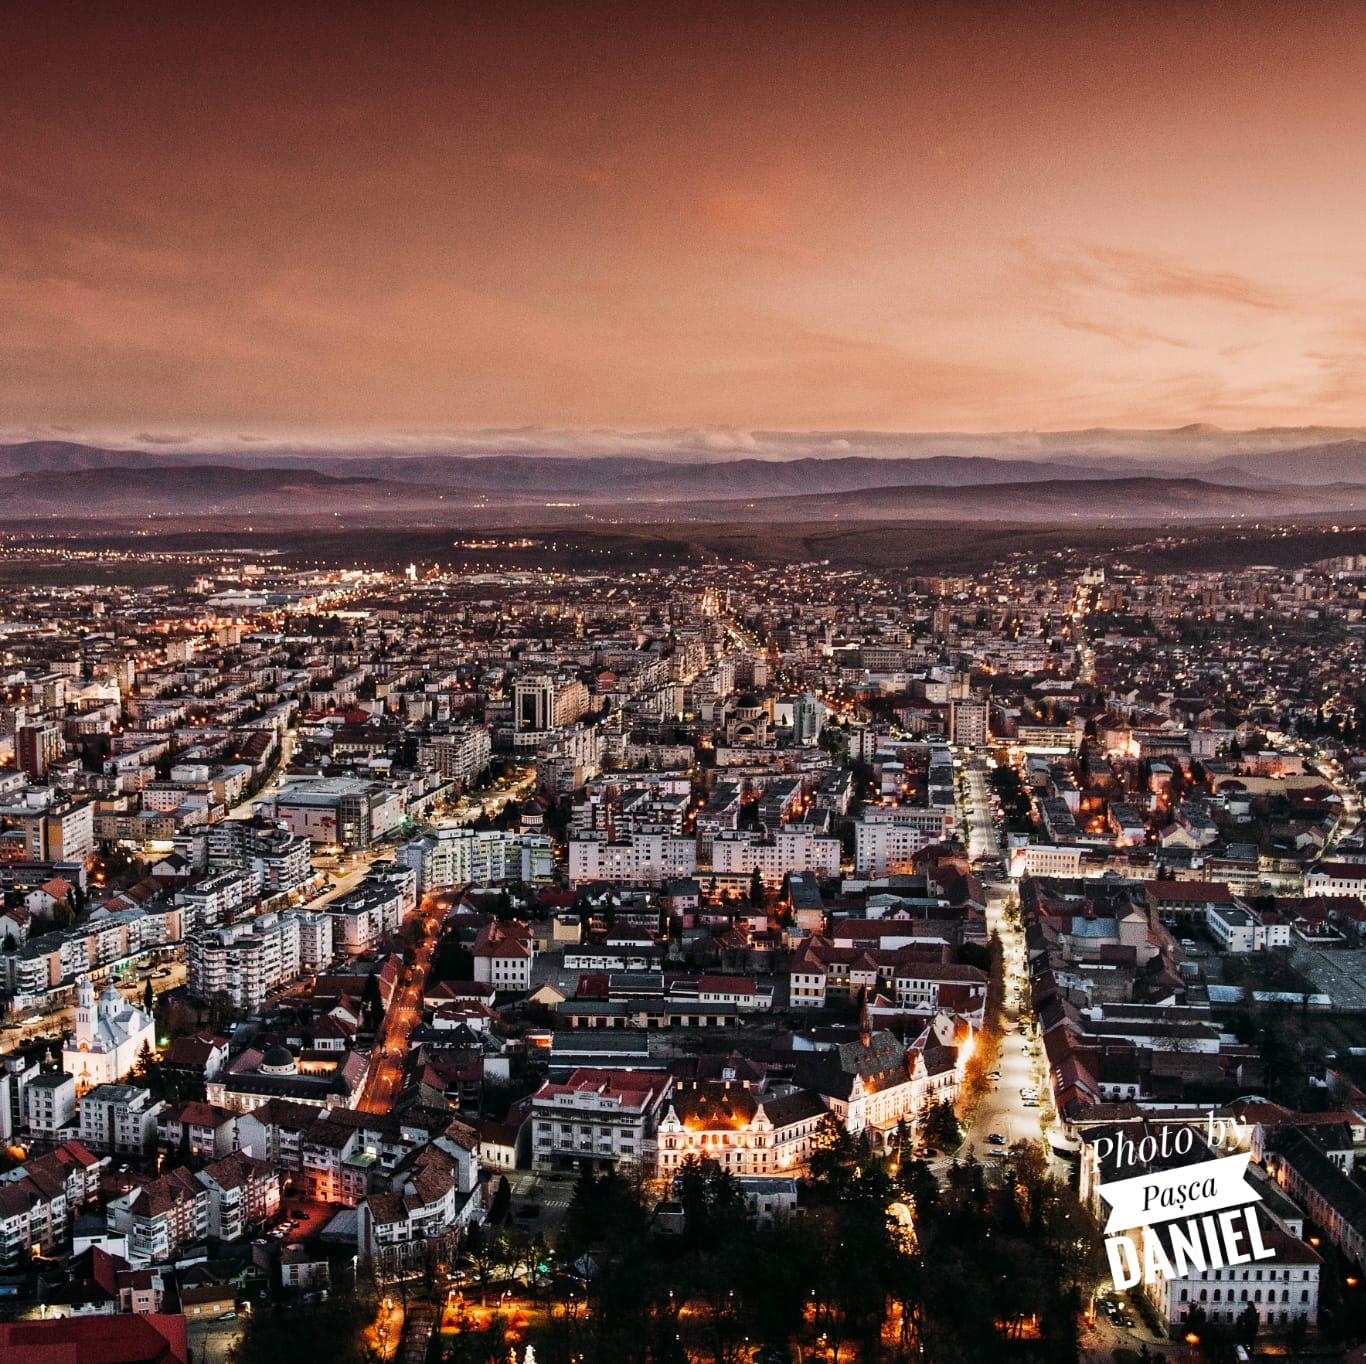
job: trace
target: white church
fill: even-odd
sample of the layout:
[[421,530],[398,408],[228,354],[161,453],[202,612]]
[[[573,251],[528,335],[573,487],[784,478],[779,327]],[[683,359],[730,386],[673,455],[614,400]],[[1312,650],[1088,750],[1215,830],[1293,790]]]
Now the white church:
[[75,1033],[63,1044],[62,1069],[75,1077],[78,1096],[100,1084],[117,1082],[133,1069],[144,1042],[155,1051],[155,1027],[153,1018],[141,1009],[127,1002],[111,982],[96,1001],[88,976],[82,976],[78,983]]

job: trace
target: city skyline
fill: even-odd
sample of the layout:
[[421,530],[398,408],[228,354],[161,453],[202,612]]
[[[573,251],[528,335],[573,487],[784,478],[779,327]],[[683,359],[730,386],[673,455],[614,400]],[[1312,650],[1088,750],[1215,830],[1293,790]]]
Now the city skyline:
[[0,225],[0,408],[13,432],[155,439],[509,427],[734,432],[739,449],[755,429],[1020,431],[1084,427],[1355,425],[1366,422],[1366,293],[1357,244],[1362,195],[1347,175],[1366,119],[1357,84],[1366,31],[1350,6],[1164,7],[1099,14],[1066,6],[904,10],[866,3],[838,15],[751,6],[660,15],[607,6],[435,13],[414,6],[190,14],[150,6],[72,21],[58,9],[15,16],[5,93]]

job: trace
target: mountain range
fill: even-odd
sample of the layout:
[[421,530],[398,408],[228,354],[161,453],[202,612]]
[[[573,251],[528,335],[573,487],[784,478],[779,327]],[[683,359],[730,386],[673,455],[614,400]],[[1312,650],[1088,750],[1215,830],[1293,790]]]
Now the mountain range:
[[1268,450],[1263,439],[1211,460],[1209,437],[1196,432],[1186,457],[1140,458],[1082,450],[1081,432],[1056,441],[1047,456],[837,454],[788,458],[632,455],[380,453],[372,452],[200,450],[188,453],[46,441],[0,445],[0,521],[34,517],[76,519],[164,516],[383,516],[394,512],[436,521],[572,520],[627,506],[640,521],[942,518],[1041,521],[1131,521],[1342,513],[1366,508],[1366,438],[1314,442],[1307,432],[1285,433],[1299,442]]

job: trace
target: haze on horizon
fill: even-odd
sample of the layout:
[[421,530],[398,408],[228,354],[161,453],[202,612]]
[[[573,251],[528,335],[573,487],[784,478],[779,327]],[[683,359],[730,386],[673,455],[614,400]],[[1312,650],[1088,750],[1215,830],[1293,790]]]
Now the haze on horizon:
[[26,7],[7,16],[7,79],[0,91],[0,426],[9,434],[187,447],[203,441],[491,428],[695,432],[700,447],[745,449],[751,431],[965,431],[1366,425],[1366,182],[1356,172],[1366,136],[1366,19],[1355,5],[899,5],[863,2],[847,6],[393,5]]

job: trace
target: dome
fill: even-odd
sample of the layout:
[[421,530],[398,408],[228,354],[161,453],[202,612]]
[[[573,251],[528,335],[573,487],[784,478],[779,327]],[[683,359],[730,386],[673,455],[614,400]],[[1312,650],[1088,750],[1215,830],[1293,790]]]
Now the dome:
[[296,1074],[296,1064],[294,1056],[286,1046],[275,1044],[268,1048],[263,1055],[259,1068],[263,1074]]

